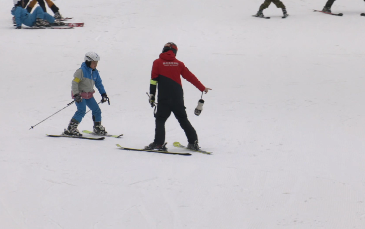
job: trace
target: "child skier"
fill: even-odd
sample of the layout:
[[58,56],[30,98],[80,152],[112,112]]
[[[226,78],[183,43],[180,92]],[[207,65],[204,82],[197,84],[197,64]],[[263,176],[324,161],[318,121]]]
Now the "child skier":
[[94,124],[93,130],[95,134],[102,135],[106,135],[107,133],[105,129],[101,124],[101,111],[98,104],[93,96],[95,92],[93,88],[95,85],[102,97],[101,103],[108,101],[109,103],[109,99],[103,86],[101,78],[97,69],[96,69],[98,62],[100,58],[98,54],[94,52],[87,52],[84,58],[85,62],[81,66],[74,74],[74,78],[72,82],[72,98],[76,101],[77,110],[71,120],[67,129],[63,130],[65,135],[82,136],[77,127],[82,120],[85,115],[87,105],[92,111],[92,113]]
[[14,6],[11,11],[12,15],[14,15],[14,17],[16,25],[16,29],[21,29],[21,25],[23,24],[30,27],[35,26],[50,26],[50,23],[54,24],[55,23],[61,26],[63,22],[61,22],[55,21],[55,18],[50,15],[49,14],[44,12],[41,7],[37,7],[34,11],[34,12],[30,14],[27,10],[23,8],[24,4],[24,0],[13,0],[14,4]]
[[158,59],[153,62],[150,84],[150,95],[149,102],[153,108],[155,104],[156,85],[158,85],[158,97],[157,112],[155,115],[155,121],[156,125],[154,142],[153,142],[144,148],[147,149],[167,150],[165,140],[165,124],[172,111],[185,132],[189,143],[188,146],[189,149],[197,150],[199,149],[197,133],[189,121],[185,110],[183,92],[180,75],[181,75],[201,91],[206,93],[211,89],[206,87],[198,80],[194,74],[189,71],[187,67],[185,67],[184,63],[176,59],[176,56],[178,48],[173,42],[168,42],[164,47]]
[[264,17],[263,10],[269,7],[270,4],[273,3],[278,7],[276,8],[281,8],[283,12],[283,18],[287,17],[288,16],[289,16],[286,10],[286,8],[284,4],[279,0],[265,0],[263,4],[260,6],[259,10],[255,16],[258,17]]

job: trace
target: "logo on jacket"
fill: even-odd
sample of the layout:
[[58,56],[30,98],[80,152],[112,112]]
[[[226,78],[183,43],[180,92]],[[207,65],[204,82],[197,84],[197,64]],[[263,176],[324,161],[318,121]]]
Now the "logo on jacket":
[[178,66],[178,62],[163,62],[163,65],[166,66]]

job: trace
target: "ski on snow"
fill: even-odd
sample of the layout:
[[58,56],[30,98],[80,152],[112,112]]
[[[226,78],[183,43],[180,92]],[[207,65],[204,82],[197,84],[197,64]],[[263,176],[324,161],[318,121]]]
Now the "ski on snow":
[[182,148],[196,152],[197,152],[210,155],[213,153],[211,152],[210,152],[202,150],[198,149],[200,150],[195,150],[189,149],[185,146],[182,145],[178,142],[174,142],[173,144],[175,147]]
[[270,19],[270,17],[262,17],[254,15],[251,15],[254,17],[266,19]]
[[47,134],[48,137],[59,137],[74,138],[82,139],[95,140],[103,140],[106,138],[104,137],[96,137],[98,138],[92,137],[76,136],[72,136],[63,134],[57,135],[51,135]]
[[94,133],[94,132],[88,130],[84,130],[81,132],[88,134],[94,135],[97,136],[112,137],[116,138],[120,138],[124,135],[123,134],[117,135],[109,135],[111,134],[103,135],[99,135]]
[[318,10],[314,10],[314,12],[320,12],[326,14],[337,16],[343,16],[343,13],[336,13],[338,14],[333,13],[325,12]]
[[70,26],[50,26],[46,27],[42,26],[34,26],[32,27],[24,27],[21,29],[74,29],[74,27]]
[[164,151],[154,150],[142,149],[130,148],[122,147],[121,145],[117,144],[116,144],[119,148],[119,149],[123,150],[136,151],[141,151],[148,152],[159,153],[166,154],[179,155],[186,156],[190,156],[193,154],[187,153],[182,153],[176,152]]
[[77,23],[66,23],[68,22],[64,23],[63,25],[52,24],[50,25],[55,27],[59,26],[63,26],[76,27],[84,27],[84,23],[83,22]]

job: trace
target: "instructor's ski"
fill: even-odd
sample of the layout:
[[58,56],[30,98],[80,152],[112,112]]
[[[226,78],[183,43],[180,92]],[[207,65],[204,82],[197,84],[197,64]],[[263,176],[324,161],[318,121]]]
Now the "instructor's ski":
[[185,146],[182,145],[178,142],[174,142],[173,144],[175,147],[182,148],[196,152],[197,152],[210,155],[213,153],[211,152],[210,152],[202,150],[198,149],[200,150],[195,150],[189,149]]
[[141,151],[157,153],[167,154],[178,155],[187,156],[191,156],[191,154],[189,153],[184,153],[174,152],[164,151],[154,150],[142,149],[130,148],[122,147],[121,145],[117,144],[116,144],[119,148],[119,149],[123,150],[136,151]]
[[123,134],[117,135],[109,135],[111,134],[103,135],[99,135],[91,131],[87,130],[83,130],[82,132],[88,134],[94,135],[97,136],[112,137],[116,138],[120,138],[124,135]]
[[48,137],[59,137],[74,138],[84,139],[93,140],[103,140],[106,138],[104,137],[96,137],[98,138],[92,137],[76,136],[72,136],[63,134],[59,135],[51,135],[47,134]]
[[338,14],[326,12],[318,10],[314,10],[314,12],[320,12],[326,14],[337,16],[343,16],[343,13],[336,13]]

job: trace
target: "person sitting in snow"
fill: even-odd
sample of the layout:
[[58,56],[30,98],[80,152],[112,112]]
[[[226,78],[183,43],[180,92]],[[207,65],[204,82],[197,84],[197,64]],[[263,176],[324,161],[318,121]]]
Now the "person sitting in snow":
[[85,62],[81,66],[74,74],[74,78],[72,82],[72,98],[76,101],[77,110],[71,120],[67,129],[65,129],[63,134],[67,135],[76,136],[82,136],[82,135],[77,128],[79,124],[82,120],[86,113],[86,105],[92,110],[92,116],[94,123],[93,130],[95,134],[100,135],[106,135],[107,133],[105,129],[101,124],[101,111],[98,104],[93,96],[94,92],[94,85],[95,85],[102,97],[101,103],[108,102],[109,104],[109,99],[104,88],[101,78],[97,69],[96,69],[98,62],[100,58],[98,54],[94,52],[87,52],[84,58]]
[[52,24],[62,25],[63,22],[55,21],[55,18],[50,15],[47,13],[45,13],[41,7],[37,7],[34,11],[34,12],[30,14],[27,10],[23,8],[24,6],[24,0],[13,0],[14,2],[14,6],[11,11],[12,15],[14,16],[16,27],[16,29],[21,29],[21,25],[23,24],[30,27],[37,26],[49,26]]
[[263,10],[269,7],[270,4],[273,3],[278,7],[276,8],[281,8],[283,12],[284,17],[285,17],[289,16],[286,10],[286,8],[284,4],[279,0],[265,0],[265,2],[260,6],[259,10],[255,16],[258,17],[264,17]]

